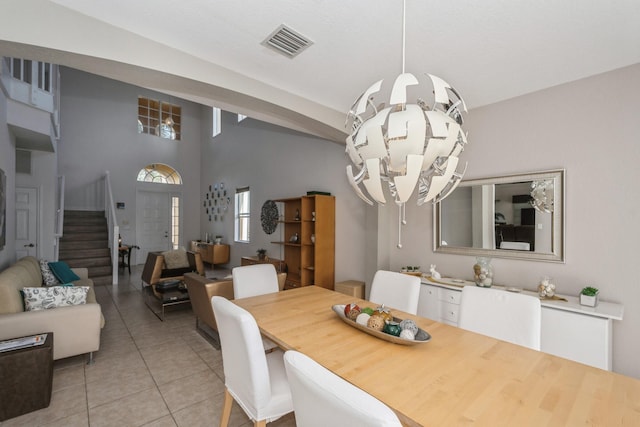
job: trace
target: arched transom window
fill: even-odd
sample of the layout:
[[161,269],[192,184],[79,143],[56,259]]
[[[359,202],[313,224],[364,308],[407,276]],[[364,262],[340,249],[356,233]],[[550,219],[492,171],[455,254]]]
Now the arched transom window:
[[169,184],[182,184],[182,180],[180,174],[174,169],[168,165],[155,163],[148,165],[139,171],[137,178],[137,181],[144,182],[149,182]]

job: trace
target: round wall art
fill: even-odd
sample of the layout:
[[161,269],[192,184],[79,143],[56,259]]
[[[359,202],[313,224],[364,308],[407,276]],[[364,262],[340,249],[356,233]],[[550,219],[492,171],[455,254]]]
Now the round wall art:
[[271,200],[267,200],[262,206],[261,215],[261,222],[264,232],[268,234],[272,234],[276,229],[278,221],[278,210],[277,206],[275,202]]

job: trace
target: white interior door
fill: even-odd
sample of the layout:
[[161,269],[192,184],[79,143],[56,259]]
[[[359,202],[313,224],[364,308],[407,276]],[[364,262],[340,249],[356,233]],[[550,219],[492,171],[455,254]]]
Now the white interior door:
[[26,256],[32,256],[37,257],[37,245],[38,239],[37,220],[38,198],[38,190],[34,188],[16,188],[15,194],[16,228],[16,260]]
[[170,220],[171,198],[169,193],[144,191],[139,191],[137,201],[137,240],[141,249],[137,251],[139,263],[144,263],[147,257],[148,252],[159,251],[165,251],[171,249]]

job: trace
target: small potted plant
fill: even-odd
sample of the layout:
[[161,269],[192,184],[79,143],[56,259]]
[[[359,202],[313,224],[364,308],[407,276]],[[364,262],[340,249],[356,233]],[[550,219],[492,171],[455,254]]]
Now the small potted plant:
[[260,260],[264,260],[266,257],[266,249],[258,249],[257,251],[258,259]]
[[599,291],[596,287],[587,286],[581,290],[579,297],[580,299],[580,304],[586,306],[595,307],[598,302],[598,297]]

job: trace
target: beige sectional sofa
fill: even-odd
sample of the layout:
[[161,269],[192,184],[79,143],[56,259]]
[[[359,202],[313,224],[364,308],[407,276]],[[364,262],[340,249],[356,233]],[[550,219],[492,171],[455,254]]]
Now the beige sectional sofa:
[[92,280],[88,278],[87,268],[81,268],[72,269],[81,279],[72,283],[77,286],[86,286],[90,288],[86,297],[86,304],[33,311],[25,311],[20,290],[26,287],[41,287],[43,282],[39,261],[33,257],[24,257],[0,273],[0,340],[19,337],[39,333],[54,332],[54,345],[53,356],[54,360],[86,353],[89,353],[89,363],[92,363],[92,352],[99,350],[101,329],[104,325],[104,319],[96,299]]

